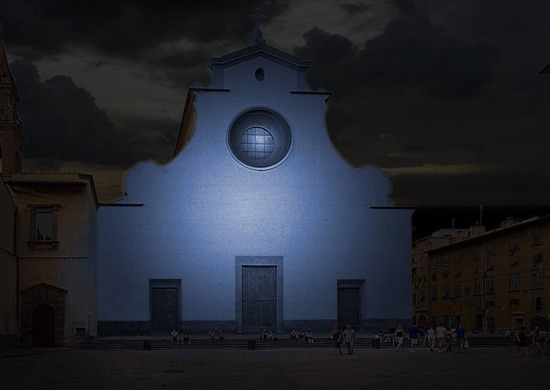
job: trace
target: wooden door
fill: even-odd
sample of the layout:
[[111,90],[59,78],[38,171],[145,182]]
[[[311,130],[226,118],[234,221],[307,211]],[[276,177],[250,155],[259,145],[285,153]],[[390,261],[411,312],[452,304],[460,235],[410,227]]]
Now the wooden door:
[[159,334],[169,334],[174,329],[178,330],[179,326],[178,303],[178,288],[154,287],[150,290],[152,295],[151,300],[152,308],[151,312],[152,316],[152,333]]
[[356,330],[358,330],[360,325],[360,287],[338,287],[338,323],[340,327],[344,327],[349,324]]
[[45,304],[39,304],[33,308],[32,315],[32,347],[55,347],[55,310],[51,305]]
[[257,332],[265,328],[276,332],[277,328],[277,266],[242,266],[242,300],[243,332]]

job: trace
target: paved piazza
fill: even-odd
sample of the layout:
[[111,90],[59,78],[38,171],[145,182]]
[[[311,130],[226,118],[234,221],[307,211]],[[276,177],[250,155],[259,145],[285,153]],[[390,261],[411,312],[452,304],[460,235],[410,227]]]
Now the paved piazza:
[[431,353],[424,348],[412,353],[405,351],[397,353],[392,349],[357,349],[354,355],[335,355],[331,349],[289,349],[223,350],[219,349],[197,350],[87,350],[71,349],[23,350],[0,353],[0,390],[65,389],[283,389],[428,389],[432,388],[453,389],[522,389],[531,386],[541,389],[549,388],[550,357],[534,356],[516,356],[515,348],[470,349],[463,353]]

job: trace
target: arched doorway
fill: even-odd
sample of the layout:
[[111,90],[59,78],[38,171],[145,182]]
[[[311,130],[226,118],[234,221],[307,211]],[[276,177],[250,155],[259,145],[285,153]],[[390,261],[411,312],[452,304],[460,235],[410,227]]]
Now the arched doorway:
[[32,315],[32,347],[55,347],[55,310],[50,304],[39,304],[33,308]]
[[65,317],[66,309],[65,302],[68,291],[60,288],[42,283],[21,291],[22,298],[21,303],[21,346],[26,347],[64,347],[66,338],[65,329]]

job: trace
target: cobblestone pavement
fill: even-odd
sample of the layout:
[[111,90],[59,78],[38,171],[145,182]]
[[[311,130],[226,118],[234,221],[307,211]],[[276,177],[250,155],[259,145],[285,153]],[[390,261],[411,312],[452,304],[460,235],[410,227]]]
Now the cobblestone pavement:
[[549,388],[550,356],[516,356],[515,348],[506,348],[471,349],[461,353],[432,353],[423,348],[412,354],[407,350],[397,353],[392,349],[357,349],[354,355],[336,355],[332,349],[200,350],[90,350],[68,349],[31,350],[0,354],[0,390],[67,389],[233,389],[298,389],[423,389],[436,388],[455,389],[498,389]]

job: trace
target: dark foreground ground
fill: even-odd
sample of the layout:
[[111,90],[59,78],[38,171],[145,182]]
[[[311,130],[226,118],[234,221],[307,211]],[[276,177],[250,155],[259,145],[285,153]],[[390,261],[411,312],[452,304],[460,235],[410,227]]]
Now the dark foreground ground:
[[275,389],[481,389],[550,389],[550,357],[517,355],[514,347],[470,349],[463,353],[431,353],[425,348],[411,354],[408,350],[397,353],[392,349],[357,349],[354,355],[335,355],[332,349],[198,350],[93,350],[69,349],[29,350],[24,352],[0,355],[0,390],[65,389]]

